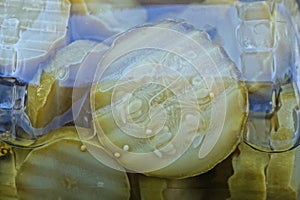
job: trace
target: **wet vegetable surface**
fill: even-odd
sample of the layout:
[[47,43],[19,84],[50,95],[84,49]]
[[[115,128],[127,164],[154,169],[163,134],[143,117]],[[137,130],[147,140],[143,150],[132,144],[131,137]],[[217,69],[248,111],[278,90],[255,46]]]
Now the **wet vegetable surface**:
[[300,113],[299,109],[300,15],[298,7],[299,1],[289,0],[268,1],[222,0],[177,1],[133,0],[120,1],[112,0],[70,0],[16,1],[0,0],[0,199],[219,199],[269,199],[299,200],[299,140]]

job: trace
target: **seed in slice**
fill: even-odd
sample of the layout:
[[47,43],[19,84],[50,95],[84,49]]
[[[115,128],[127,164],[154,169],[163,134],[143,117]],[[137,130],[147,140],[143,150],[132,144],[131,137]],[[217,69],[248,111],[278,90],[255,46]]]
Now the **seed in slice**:
[[[129,184],[127,176],[125,172],[112,169],[102,164],[92,156],[89,152],[85,150],[78,138],[70,139],[64,139],[56,140],[51,143],[35,149],[31,151],[18,171],[16,181],[17,190],[19,199],[84,199],[88,197],[90,199],[129,199]],[[74,129],[59,129],[55,131],[56,135],[61,133],[65,135],[69,133],[71,138],[72,138],[77,129],[73,128]]]
[[[54,57],[41,73],[36,74],[35,78],[30,83],[28,90],[28,103],[27,112],[32,124],[36,128],[42,128],[47,126],[53,119],[53,118],[61,115],[70,109],[72,102],[72,88],[75,80],[75,76],[78,68],[89,52],[93,49],[96,44],[95,42],[84,40],[79,40],[72,43],[66,47],[58,51]],[[58,123],[63,122],[62,118]],[[58,126],[56,123],[54,126]]]
[[46,59],[49,55],[51,51],[57,48],[65,43],[70,10],[70,3],[66,0],[29,1],[25,0],[9,1],[5,0],[0,2],[0,22],[1,26],[0,33],[1,37],[0,56],[0,73],[8,75],[18,77],[23,80],[29,81],[37,70],[38,65],[41,61]]

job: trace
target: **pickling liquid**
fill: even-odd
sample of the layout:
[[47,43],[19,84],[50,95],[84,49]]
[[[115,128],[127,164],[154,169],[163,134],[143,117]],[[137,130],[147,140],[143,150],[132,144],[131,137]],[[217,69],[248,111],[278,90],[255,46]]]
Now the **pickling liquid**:
[[[189,5],[184,2],[171,4],[167,3],[159,4],[143,2],[143,7],[139,7],[129,10],[133,13],[139,13],[142,8],[147,11],[147,23],[156,23],[164,19],[183,20],[198,29],[205,30],[213,41],[224,48],[229,57],[237,65],[242,75],[239,81],[246,81],[249,99],[249,117],[243,139],[253,147],[265,151],[283,151],[291,149],[298,145],[298,83],[297,60],[299,56],[298,43],[299,37],[291,30],[298,27],[287,17],[292,11],[281,4],[258,2],[252,4],[242,1],[237,6],[230,3],[224,4],[197,4]],[[32,84],[32,81],[17,78],[7,82],[7,78],[2,78],[1,85],[1,112],[2,123],[0,129],[2,133],[2,140],[6,141],[23,140],[24,134],[20,137],[19,129],[29,132],[25,139],[34,139],[34,128],[30,128],[30,121],[26,115],[26,90],[28,84]],[[87,39],[99,42],[107,40],[111,33],[101,32],[96,28],[91,19],[83,15],[73,14],[69,22],[69,43],[81,39]],[[70,117],[61,118],[66,124],[71,121]],[[289,119],[294,123],[284,124],[283,118]],[[127,26],[140,26],[140,24],[130,24]],[[288,95],[281,97],[287,89]],[[119,32],[122,28],[125,30],[130,27],[120,27]],[[39,131],[42,135],[47,131]],[[288,40],[280,39],[287,36]],[[281,112],[286,107],[290,109]],[[57,127],[50,127],[49,130]],[[283,98],[289,98],[287,101]]]
[[[59,9],[67,4],[52,1],[43,8],[47,11],[26,35],[26,24],[13,13],[0,23],[0,138],[4,143],[0,142],[0,197],[35,199],[50,196],[57,199],[83,198],[100,199],[198,199],[291,199],[296,200],[299,196],[299,151],[297,147],[300,141],[299,80],[299,68],[300,16],[295,1],[216,0],[178,1],[140,0],[138,6],[120,2],[114,8],[113,3],[83,7],[81,3],[72,3],[70,17]],[[233,110],[238,106],[243,107],[236,112],[228,112],[231,116],[224,122],[240,126],[227,133],[239,143],[230,146],[229,138],[221,140],[219,151],[205,159],[205,153],[198,153],[205,140],[201,132],[189,146],[198,154],[187,153],[186,160],[170,170],[154,172],[154,176],[137,173],[131,167],[155,164],[151,159],[134,160],[128,153],[149,151],[158,161],[167,154],[174,155],[179,148],[172,144],[163,149],[173,136],[171,132],[179,126],[178,103],[171,85],[179,87],[185,84],[168,80],[167,88],[162,84],[142,84],[128,96],[124,96],[125,101],[129,101],[129,107],[121,108],[131,114],[127,116],[120,114],[120,121],[128,119],[142,125],[151,121],[151,116],[162,116],[166,113],[173,116],[153,139],[143,143],[135,138],[131,141],[124,137],[114,137],[123,126],[113,126],[105,122],[112,120],[106,115],[113,107],[112,95],[108,87],[113,88],[119,81],[128,82],[119,78],[123,71],[115,70],[122,66],[138,78],[142,77],[149,78],[143,69],[130,70],[131,63],[140,63],[143,59],[172,65],[181,69],[189,63],[180,55],[168,62],[165,56],[160,57],[159,50],[152,53],[133,51],[130,58],[121,60],[116,67],[106,71],[108,78],[99,80],[95,77],[99,61],[106,51],[111,51],[115,39],[131,33],[128,29],[137,30],[133,27],[154,26],[167,20],[184,21],[186,25],[176,27],[185,35],[195,28],[206,32],[218,51],[210,51],[212,59],[215,63],[231,69],[217,78],[222,79],[226,89],[235,88],[230,93],[239,93],[244,98],[246,106],[238,105],[238,95],[232,97],[228,105]],[[93,138],[95,133],[89,129],[96,128],[94,114],[99,114],[99,121],[113,134],[107,133],[121,149],[110,153],[107,145],[100,156],[112,158],[121,162],[124,156],[128,156],[124,163],[128,170],[116,172],[103,166],[87,152],[93,152],[93,145],[81,143],[77,135],[78,130],[83,131],[85,137]],[[185,77],[192,86],[204,109],[208,109],[212,105],[210,101],[222,94],[200,87],[202,79],[193,75]],[[23,7],[23,12],[36,13],[43,2],[27,2]],[[49,49],[52,37],[59,37],[65,27],[65,21],[68,25],[67,36]],[[10,1],[0,2],[1,13],[11,12]],[[34,33],[38,35],[23,41],[19,52],[16,41],[21,34],[25,38]],[[211,112],[207,111],[201,118],[205,128],[209,124]],[[186,114],[184,123],[186,130],[194,121],[194,117]],[[145,129],[144,138],[150,137],[156,131],[155,126]],[[174,71],[160,72],[158,67],[153,76],[171,76]],[[104,88],[99,96],[95,96],[93,103],[89,100],[91,93],[99,91],[97,87]],[[83,43],[71,46],[80,40],[90,40],[89,44]],[[158,126],[164,117],[153,120]],[[138,131],[131,131],[132,136],[139,137]],[[36,57],[25,59],[32,51]],[[221,110],[220,106],[214,116],[219,117]],[[192,167],[199,159],[202,165]],[[51,12],[56,13],[58,18],[51,18]],[[237,112],[242,112],[240,119],[236,119]],[[22,32],[15,31],[18,26],[22,26]],[[220,91],[221,86],[215,85],[214,90]],[[236,138],[233,132],[237,130],[241,130]],[[220,154],[227,151],[222,158],[216,159]],[[208,67],[208,74],[216,75]],[[47,40],[40,42],[38,40],[47,36]],[[122,109],[116,105],[116,114]],[[30,41],[32,45],[26,46],[26,41]],[[152,111],[148,105],[157,108]],[[80,51],[87,51],[80,54],[75,53]],[[41,50],[37,49],[41,42]],[[17,11],[18,7],[11,7]],[[59,34],[54,36],[50,32]],[[178,70],[182,74],[187,72]],[[175,40],[170,43],[177,44]]]

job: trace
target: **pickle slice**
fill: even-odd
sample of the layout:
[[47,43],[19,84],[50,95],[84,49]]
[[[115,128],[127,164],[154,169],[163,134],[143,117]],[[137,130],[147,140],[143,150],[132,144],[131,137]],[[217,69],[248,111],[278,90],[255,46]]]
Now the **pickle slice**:
[[270,159],[268,153],[260,152],[251,148],[251,147],[243,143],[239,145],[239,149],[240,153],[234,156],[232,162],[234,172],[233,176],[230,177],[228,181],[232,200],[246,199],[249,200],[265,200],[267,196],[266,179],[265,174],[265,170],[267,167]]
[[271,141],[271,147],[275,149],[279,149],[279,147],[284,146],[286,150],[295,147],[295,141],[299,140],[299,132],[298,134],[300,124],[299,123],[299,117],[298,109],[299,109],[296,88],[296,86],[292,84],[281,85],[281,91],[279,97],[279,107],[272,118],[271,137],[270,135]]
[[71,6],[71,14],[75,14],[84,15],[88,14],[88,12],[89,12],[85,2],[85,0],[72,0],[70,1],[72,5]]
[[229,189],[227,183],[227,179],[232,175],[231,156],[228,157],[228,158],[219,164],[214,168],[208,172],[197,176],[184,179],[165,179],[161,178],[151,177],[140,175],[136,176],[137,181],[138,180],[141,199],[146,200],[158,199],[165,200],[194,200],[192,199],[203,200],[209,199],[212,200],[223,200],[228,199],[229,195]]
[[135,26],[146,22],[147,17],[147,13],[144,9],[140,7],[138,0],[124,0],[121,2],[117,0],[85,0],[88,9],[91,16],[96,17],[99,21],[101,23],[109,30],[115,32],[119,32],[124,31]]
[[[247,196],[247,199],[287,199],[296,200],[299,193],[299,181],[297,181],[299,174],[297,168],[300,163],[298,158],[299,148],[294,149],[286,152],[270,153],[261,152],[253,149],[245,144],[239,146],[240,154],[233,159],[234,175],[229,179],[229,183],[231,192],[231,199],[240,199]],[[293,84],[285,84],[287,85],[282,85],[278,99],[279,106],[275,108],[269,118],[260,117],[252,120],[259,133],[262,134],[256,136],[263,138],[263,133],[265,131],[269,138],[270,143],[269,145],[275,149],[279,146],[284,146],[289,147],[294,140],[298,130],[297,125],[293,123],[298,120],[294,118],[299,116],[294,112],[298,107]],[[273,100],[273,105],[275,105],[275,100]]]
[[157,199],[161,199],[161,200],[165,199],[164,196],[163,192],[167,189],[168,185],[167,180],[153,177],[147,177],[140,175],[137,176],[138,182],[138,183],[141,199],[146,200]]
[[70,23],[72,30],[72,35],[73,39],[91,39],[99,41],[102,41],[115,34],[120,33],[138,25],[145,23],[147,19],[147,14],[146,9],[141,6],[138,1],[134,0],[125,0],[121,1],[115,0],[74,0],[72,5],[74,16],[73,14],[71,18]]
[[[103,74],[96,73],[95,80],[91,94],[91,102],[95,127],[97,131],[100,143],[126,168],[150,175],[171,178],[181,178],[193,176],[206,172],[224,159],[236,148],[246,116],[247,104],[247,94],[243,84],[238,82],[238,73],[234,65],[227,57],[221,48],[211,42],[206,33],[194,30],[191,26],[177,22],[165,21],[153,26],[141,27],[129,31],[115,40],[111,48],[104,57],[103,61],[98,65],[99,69]],[[187,56],[196,55],[192,66],[184,59],[178,57],[179,53],[188,60]],[[190,39],[197,42],[198,46],[194,46]],[[162,46],[155,49],[155,45]],[[105,65],[109,67],[104,70]],[[171,38],[173,33],[175,38]]]
[[[297,196],[299,189],[299,181],[296,179],[300,177],[299,176],[296,178],[295,174],[298,169],[299,163],[295,163],[296,157],[296,152],[300,150],[292,150],[292,151],[281,153],[276,154],[272,154],[268,167],[266,171],[267,183],[267,199],[274,200],[286,199],[290,200],[294,200],[298,199]],[[298,182],[298,185],[295,184]]]
[[0,73],[20,78],[24,80],[29,81],[37,70],[38,64],[48,56],[52,50],[65,43],[70,10],[70,5],[69,1],[65,0],[30,1],[24,0],[20,0],[12,1],[2,0],[0,3],[0,22],[1,26],[0,33],[1,37],[0,66]]
[[[271,154],[271,158],[266,172],[267,181],[268,199],[276,200],[283,199],[295,200],[299,198],[299,177],[298,168],[300,163],[298,157],[300,150],[299,146],[297,148],[290,151],[275,154]],[[296,136],[297,138],[298,128],[299,124],[293,124],[298,121],[298,117],[295,112],[298,107],[297,99],[295,95],[295,88],[292,84],[288,84],[281,87],[282,90],[279,97],[280,107],[273,119],[271,138],[272,144],[276,149],[276,146],[286,144],[287,146],[291,146]]]
[[[89,52],[93,49],[96,44],[95,42],[84,40],[79,40],[72,43],[66,47],[58,51],[54,57],[41,73],[42,74],[36,74],[35,79],[31,81],[31,83],[28,88],[28,105],[27,112],[33,127],[38,128],[42,128],[47,126],[52,121],[54,117],[59,116],[69,110],[72,104],[72,94],[75,76],[79,66],[83,61]],[[60,120],[61,123],[64,120]],[[59,126],[58,124],[53,126]]]
[[54,135],[61,134],[67,136],[69,133],[69,138],[67,138],[56,140],[39,148],[36,148],[30,152],[18,171],[16,178],[16,183],[19,199],[83,199],[88,197],[90,199],[129,199],[129,184],[127,176],[124,171],[117,171],[106,166],[97,161],[86,149],[84,145],[80,142],[78,137],[74,137],[74,133],[76,136],[76,130],[74,126],[70,128],[66,127],[52,132],[51,134]]
[[230,177],[228,181],[232,200],[239,199],[247,199],[252,200],[261,199],[276,200],[285,199],[294,200],[298,199],[299,193],[299,179],[300,175],[298,171],[299,163],[299,148],[286,152],[276,153],[272,154],[258,151],[253,149],[244,143],[239,146],[240,154],[235,156],[232,162],[234,170],[234,175]]

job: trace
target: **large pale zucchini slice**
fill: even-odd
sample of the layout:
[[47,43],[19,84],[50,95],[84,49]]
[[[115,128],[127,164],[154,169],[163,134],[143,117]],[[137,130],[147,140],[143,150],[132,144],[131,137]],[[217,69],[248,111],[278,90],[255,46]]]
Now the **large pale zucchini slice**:
[[52,142],[41,147],[33,149],[28,155],[18,171],[16,178],[16,184],[19,199],[83,199],[88,197],[90,199],[129,199],[129,184],[127,176],[125,172],[112,169],[102,164],[89,153],[76,135],[76,131],[75,127],[66,127],[54,131],[49,135],[64,135],[64,138],[56,140],[52,138]]
[[[93,116],[100,143],[126,168],[149,175],[172,178],[182,178],[204,173],[226,158],[235,148],[239,141],[239,137],[245,121],[247,108],[247,94],[243,84],[238,82],[238,74],[234,65],[226,56],[222,49],[211,42],[206,33],[194,30],[188,25],[170,21],[166,21],[153,26],[134,29],[122,35],[114,41],[113,45],[104,57],[104,63],[99,63],[99,71],[103,70],[103,66],[111,67],[104,71],[102,77],[98,77],[99,73],[95,75],[95,82],[92,88],[91,101]],[[195,48],[197,58],[192,67],[183,59],[177,57],[171,51],[181,52],[183,57],[187,56],[183,48],[193,49],[193,43],[190,39],[200,45]],[[147,46],[150,48],[161,44],[166,50],[149,51],[138,48]],[[185,46],[191,41],[191,46]],[[195,52],[187,52],[191,54]]]

